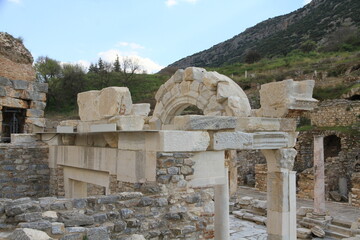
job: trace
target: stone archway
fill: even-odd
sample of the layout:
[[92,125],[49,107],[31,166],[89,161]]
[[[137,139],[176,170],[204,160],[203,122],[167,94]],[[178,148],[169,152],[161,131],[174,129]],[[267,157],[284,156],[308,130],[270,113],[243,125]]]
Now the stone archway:
[[159,89],[155,96],[156,104],[153,115],[149,122],[153,129],[161,129],[163,125],[171,124],[175,116],[180,115],[183,110],[192,105],[203,111],[204,115],[215,116],[241,116],[246,117],[251,115],[251,109],[249,101],[244,92],[234,81],[227,77],[216,72],[207,72],[204,68],[189,67],[184,70],[180,69],[165,83]]

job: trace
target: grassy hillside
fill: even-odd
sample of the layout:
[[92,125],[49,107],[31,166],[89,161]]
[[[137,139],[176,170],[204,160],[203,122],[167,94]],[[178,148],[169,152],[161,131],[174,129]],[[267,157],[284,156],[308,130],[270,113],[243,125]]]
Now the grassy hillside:
[[345,42],[350,41],[355,36],[359,34],[360,24],[360,0],[313,0],[311,3],[291,13],[266,20],[246,30],[230,39],[216,45],[211,48],[181,59],[174,63],[169,65],[170,68],[184,68],[188,66],[211,67],[217,67],[238,62],[242,62],[246,60],[246,56],[249,51],[256,51],[262,57],[284,56],[296,49],[300,48],[309,41],[313,42],[317,48],[326,51],[334,51]]

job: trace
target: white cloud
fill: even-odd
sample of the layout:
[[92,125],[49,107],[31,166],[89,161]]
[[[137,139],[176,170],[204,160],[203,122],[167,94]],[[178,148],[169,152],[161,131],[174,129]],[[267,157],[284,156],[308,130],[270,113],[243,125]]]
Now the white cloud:
[[103,52],[98,53],[98,56],[102,58],[104,60],[108,62],[114,62],[117,56],[119,56],[119,60],[122,61],[125,57],[132,59],[138,63],[141,67],[141,72],[145,71],[148,73],[154,73],[160,71],[165,66],[162,66],[152,60],[148,58],[141,57],[135,54],[130,55],[126,54],[125,53],[115,49],[110,49],[110,50]]
[[198,2],[198,0],[184,0],[187,2],[194,4]]
[[141,45],[136,43],[126,42],[118,42],[116,45],[116,46],[121,47],[128,47],[135,50],[140,49],[145,49],[145,47]]
[[304,0],[303,3],[305,5],[311,2],[313,0]]
[[166,0],[165,3],[168,7],[171,7],[178,4],[182,2],[194,4],[198,2],[200,0]]
[[12,3],[19,4],[21,3],[21,0],[7,0],[7,1]]
[[179,3],[175,0],[166,0],[165,3],[168,7],[171,7],[178,4]]

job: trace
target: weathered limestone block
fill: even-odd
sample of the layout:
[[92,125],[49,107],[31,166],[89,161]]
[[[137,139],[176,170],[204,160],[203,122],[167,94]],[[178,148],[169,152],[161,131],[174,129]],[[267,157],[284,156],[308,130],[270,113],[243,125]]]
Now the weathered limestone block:
[[150,112],[150,104],[146,103],[143,103],[139,104],[133,104],[132,106],[131,115],[142,116],[148,116],[148,115]]
[[45,125],[45,118],[34,118],[28,117],[27,119],[26,117],[25,123],[31,124],[41,128],[45,127],[46,123]]
[[304,239],[311,239],[311,230],[306,228],[297,228],[297,238]]
[[29,83],[28,81],[20,80],[12,80],[13,84],[13,88],[16,90],[24,90],[28,88],[29,87]]
[[29,107],[27,102],[23,100],[9,97],[1,97],[0,100],[0,105],[3,106],[17,108],[25,109]]
[[77,96],[77,102],[79,110],[79,115],[81,120],[84,121],[97,120],[101,119],[100,112],[99,114],[98,107],[98,98],[100,91],[98,91],[92,90],[94,91],[90,91],[79,93]]
[[146,148],[150,150],[158,151],[171,152],[187,152],[206,151],[209,145],[210,141],[210,137],[208,132],[198,131],[188,132],[190,131],[159,131],[158,133],[148,134],[146,136]]
[[98,106],[100,116],[103,118],[103,117],[107,117],[119,115],[128,115],[131,113],[132,105],[132,101],[129,89],[126,87],[107,87],[109,88],[105,88],[100,91]]
[[43,110],[33,109],[27,109],[26,112],[26,116],[32,118],[43,118],[44,116],[44,112]]
[[29,143],[33,143],[39,140],[37,135],[35,134],[11,134],[11,143],[16,144]]
[[79,93],[78,96],[79,116],[82,121],[88,121],[99,120],[107,118],[114,116],[123,115],[130,115],[132,108],[132,102],[130,93],[128,88],[124,87],[110,87],[102,89],[101,91],[91,91]]
[[184,70],[183,80],[186,81],[197,81],[201,82],[203,80],[206,70],[202,68],[190,67],[189,67]]
[[234,117],[220,116],[209,116],[191,115],[188,115],[184,116],[176,116],[174,119],[174,127],[178,130],[211,130],[230,129],[234,129],[236,125],[236,118]]
[[294,145],[294,135],[284,132],[264,132],[246,133],[238,131],[234,132],[218,132],[214,133],[211,144],[211,148],[214,150],[219,150],[242,149],[278,149],[282,148],[291,147]]
[[230,116],[250,116],[251,112],[250,105],[248,104],[248,100],[246,96],[241,97],[237,96],[229,96],[227,99],[225,107],[226,114]]
[[33,109],[44,110],[46,106],[46,102],[40,101],[31,101],[30,108]]
[[287,115],[290,110],[312,110],[316,105],[318,101],[312,97],[313,88],[315,83],[314,80],[306,80],[297,82],[290,79],[279,82],[274,82],[261,85],[260,94],[260,99],[261,107],[257,113],[258,116],[271,117],[283,117]]
[[325,232],[320,226],[316,225],[315,226],[311,228],[311,232],[316,236],[321,238],[325,237]]
[[109,119],[109,123],[116,123],[117,129],[118,130],[129,130],[127,131],[141,130],[143,129],[145,120],[143,116],[139,116],[132,115],[128,116],[116,116]]

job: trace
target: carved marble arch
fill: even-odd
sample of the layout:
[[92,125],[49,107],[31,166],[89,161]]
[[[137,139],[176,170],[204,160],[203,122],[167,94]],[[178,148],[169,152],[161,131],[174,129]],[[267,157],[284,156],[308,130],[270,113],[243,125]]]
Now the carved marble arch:
[[156,104],[153,115],[149,122],[155,123],[160,128],[164,125],[172,123],[175,116],[179,115],[188,107],[193,105],[200,109],[204,115],[213,116],[239,116],[246,117],[251,115],[251,109],[249,101],[243,90],[231,79],[216,72],[209,72],[201,68],[189,67],[184,70],[180,69],[166,82],[161,86],[155,96]]

